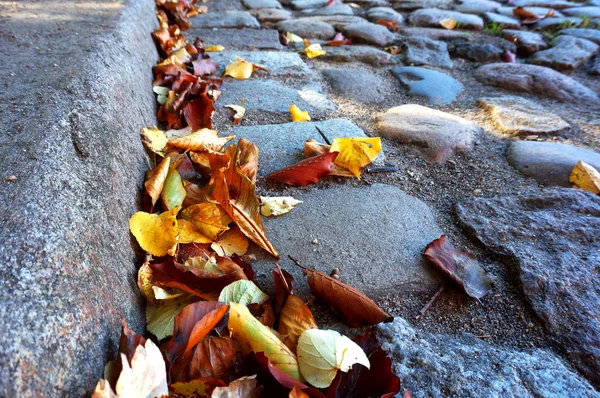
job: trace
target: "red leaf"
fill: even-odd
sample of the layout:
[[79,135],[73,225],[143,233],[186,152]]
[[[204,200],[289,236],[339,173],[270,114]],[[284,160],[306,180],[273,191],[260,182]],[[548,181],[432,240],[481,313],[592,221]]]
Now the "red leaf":
[[295,186],[304,186],[318,182],[321,178],[327,176],[330,172],[333,166],[333,163],[339,152],[330,152],[303,160],[295,164],[269,174],[265,178],[276,181]]
[[218,64],[211,58],[207,55],[200,55],[198,59],[192,62],[194,69],[194,75],[198,76],[214,74],[218,69]]
[[214,100],[208,97],[208,93],[202,93],[199,97],[191,101],[185,106],[183,111],[186,122],[192,127],[192,131],[196,131],[205,128],[212,129],[212,116],[215,111]]
[[336,0],[329,0],[324,6],[324,7],[328,7],[336,4]]
[[340,32],[338,32],[331,41],[325,42],[324,44],[329,46],[333,46],[335,47],[339,46],[352,44],[352,43],[351,39],[347,38]]
[[348,373],[339,372],[329,388],[327,390],[327,398],[356,398],[369,397],[392,398],[400,391],[400,379],[392,372],[392,362],[380,345],[377,339],[375,328],[371,328],[362,335],[358,336],[352,339],[363,349],[369,360],[370,364],[370,370],[360,364],[354,365]]
[[467,252],[455,249],[451,243],[446,240],[445,234],[427,245],[424,255],[441,271],[458,285],[464,289],[467,294],[478,299],[486,295],[491,288],[491,280],[485,271],[479,265],[473,255]]
[[210,378],[225,379],[235,362],[236,354],[235,346],[232,339],[227,337],[208,336],[201,341],[192,351],[178,358],[175,365],[170,369],[171,379],[171,383],[190,381],[199,378]]

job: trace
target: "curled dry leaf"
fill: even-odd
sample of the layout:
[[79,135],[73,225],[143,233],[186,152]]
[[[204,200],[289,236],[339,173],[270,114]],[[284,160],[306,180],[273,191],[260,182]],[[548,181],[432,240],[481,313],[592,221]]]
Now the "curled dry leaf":
[[600,193],[600,172],[590,165],[582,161],[578,161],[576,165],[573,169],[569,178],[569,180],[573,187],[594,193],[594,194],[599,195]]
[[147,128],[142,128],[141,136],[144,146],[149,150],[162,156],[164,153],[163,151],[168,141],[168,140],[164,132],[155,127],[151,129]]
[[350,170],[360,181],[360,176],[362,168],[377,158],[381,150],[381,139],[377,137],[375,138],[334,138],[330,151],[339,153],[334,162],[337,165]]
[[308,112],[309,111],[303,111],[294,104],[292,104],[289,109],[290,114],[293,122],[306,122],[311,120],[311,118]]
[[249,241],[237,226],[236,226],[220,234],[217,240],[212,243],[211,247],[215,252],[221,256],[244,255],[249,247]]
[[356,364],[360,364],[368,368],[370,367],[370,362],[361,347],[347,337],[340,334],[336,331],[332,330],[325,330],[311,329],[303,332],[298,341],[297,349],[299,368],[302,375],[309,383],[318,388],[326,388],[330,386],[338,371],[347,372]]
[[217,152],[221,150],[227,142],[233,140],[236,136],[231,136],[219,137],[217,131],[204,128],[181,137],[175,138],[169,141],[168,145],[182,150],[199,151],[215,151]]
[[351,39],[347,38],[340,32],[338,32],[331,41],[325,42],[325,45],[330,46],[336,47],[344,45],[348,45],[352,44],[352,43]]
[[332,169],[334,161],[338,155],[338,152],[331,152],[306,159],[295,164],[271,173],[264,178],[294,186],[303,186],[315,183],[330,173]]
[[288,396],[288,398],[310,398],[310,396],[306,393],[300,389],[296,386],[294,386],[290,392]]
[[228,230],[228,225],[230,221],[226,215],[218,205],[211,203],[199,203],[188,207],[181,212],[180,217],[185,220],[190,222],[198,232],[212,241],[216,240],[220,232]]
[[297,205],[304,202],[296,200],[292,197],[264,197],[260,196],[261,204],[261,214],[266,217],[273,216],[278,216],[289,212]]
[[379,25],[386,27],[389,31],[393,32],[397,32],[399,30],[399,26],[398,23],[392,20],[378,20],[377,19],[376,24]]
[[356,343],[362,348],[369,360],[371,367],[367,368],[363,366],[354,366],[348,373],[338,373],[338,374],[327,391],[327,395],[331,397],[360,398],[367,396],[385,398],[393,398],[400,392],[400,379],[392,372],[392,362],[380,345],[377,339],[375,328],[370,328],[367,332],[352,339]]
[[304,39],[299,36],[294,34],[290,32],[287,32],[285,36],[287,40],[291,43],[303,43],[304,41]]
[[476,259],[469,253],[455,249],[451,243],[446,240],[446,234],[433,241],[427,245],[424,255],[428,259],[441,271],[458,285],[463,288],[468,295],[478,299],[486,295],[491,288],[492,282],[488,275],[479,265]]
[[278,314],[280,313],[289,295],[293,294],[293,277],[288,272],[284,270],[277,263],[272,272],[274,280],[275,300],[275,313]]
[[200,96],[188,102],[183,109],[183,113],[185,120],[194,132],[201,129],[212,129],[212,118],[215,111],[214,103],[214,99],[210,98],[206,92],[203,92]]
[[166,178],[168,173],[171,160],[169,157],[165,157],[155,168],[148,172],[148,176],[147,180],[144,185],[147,192],[152,200],[152,205],[154,205],[162,193]]
[[[330,152],[331,145],[320,143],[312,139],[308,139],[310,140],[305,141],[304,148],[304,153],[306,158],[315,156]],[[337,165],[334,163],[330,172],[329,175],[335,176],[348,177],[353,177],[355,176],[352,172],[345,168]]]
[[169,385],[170,389],[173,394],[178,394],[177,397],[181,396],[186,397],[204,397],[209,396],[216,387],[221,387],[226,385],[226,383],[220,379],[207,377],[205,378],[199,378],[186,382],[173,382]]
[[246,376],[233,381],[226,387],[219,387],[215,388],[210,398],[260,398],[262,389],[262,387],[257,385],[256,376]]
[[224,51],[225,47],[221,45],[210,45],[205,47],[205,52],[220,52]]
[[295,295],[289,295],[281,312],[280,317],[280,321],[278,331],[283,342],[292,352],[296,352],[296,347],[300,336],[305,331],[311,329],[317,329],[318,327],[312,313],[304,301]]
[[152,214],[144,212],[137,212],[129,219],[129,227],[131,232],[136,238],[142,249],[156,257],[160,257],[174,252],[177,242],[177,237],[179,232],[178,223],[176,218],[179,208],[177,207],[169,211],[159,214]]
[[397,54],[401,53],[402,49],[400,46],[388,46],[390,47],[385,47],[384,50],[389,52],[393,55],[397,55]]
[[321,45],[317,43],[309,45],[305,48],[305,52],[306,56],[310,59],[318,57],[323,55],[326,54],[326,50],[322,49]]
[[457,21],[453,19],[449,18],[446,18],[441,20],[440,19],[439,23],[441,26],[449,30],[451,30],[455,29],[457,25]]
[[219,296],[219,301],[226,304],[233,302],[245,305],[254,304],[261,304],[270,298],[263,292],[262,292],[258,286],[253,282],[248,280],[238,280],[226,286],[221,292]]
[[513,9],[513,14],[521,19],[521,23],[524,24],[532,24],[537,22],[546,17],[538,15],[531,11],[523,7],[517,7]]
[[240,80],[244,80],[250,78],[252,74],[255,70],[259,70],[269,72],[269,70],[258,65],[256,65],[237,56],[235,61],[226,66],[224,76],[230,76],[236,79]]
[[235,363],[236,355],[236,350],[233,340],[228,337],[207,336],[195,347],[191,358],[182,371],[184,379],[191,380],[199,378],[210,378],[225,379]]
[[218,69],[218,64],[211,58],[207,55],[200,55],[197,59],[192,62],[192,65],[194,69],[194,76],[210,75],[215,73]]
[[250,312],[247,307],[241,304],[231,303],[228,327],[233,338],[239,342],[242,348],[242,352],[246,355],[252,351],[257,352],[263,352],[264,354],[275,367],[288,375],[297,381],[301,380],[296,357],[279,339],[270,329],[260,323]]
[[232,109],[235,113],[233,116],[234,121],[233,122],[234,124],[238,124],[242,121],[241,120],[245,114],[246,109],[242,106],[231,104],[223,106],[226,108]]
[[245,175],[254,184],[255,184],[258,171],[258,164],[259,148],[253,143],[243,138],[238,141],[236,153],[234,155],[235,165],[243,175]]
[[383,322],[390,322],[394,319],[385,312],[372,300],[359,291],[328,275],[316,270],[302,267],[297,261],[293,260],[298,266],[302,268],[303,272],[307,277],[312,294],[320,300],[330,305],[340,311],[344,315],[345,319],[349,326],[354,327],[365,325],[373,325]]

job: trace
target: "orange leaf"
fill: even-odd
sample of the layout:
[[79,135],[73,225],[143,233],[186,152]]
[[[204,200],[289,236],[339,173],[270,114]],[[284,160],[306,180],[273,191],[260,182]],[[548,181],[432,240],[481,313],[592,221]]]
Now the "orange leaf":
[[359,291],[351,287],[336,279],[316,270],[303,267],[295,260],[292,259],[302,270],[307,277],[310,288],[314,296],[342,312],[349,326],[354,327],[365,325],[373,325],[383,322],[391,322],[394,318],[385,312],[372,300]]
[[294,186],[303,186],[315,183],[330,173],[332,169],[333,163],[339,152],[330,152],[324,154],[306,159],[295,164],[269,174],[265,178]]
[[298,340],[301,334],[308,329],[318,328],[312,313],[304,301],[295,295],[289,295],[281,312],[280,317],[279,331],[282,342],[295,353]]
[[306,393],[296,386],[294,386],[290,392],[289,394],[289,398],[310,398],[310,396]]

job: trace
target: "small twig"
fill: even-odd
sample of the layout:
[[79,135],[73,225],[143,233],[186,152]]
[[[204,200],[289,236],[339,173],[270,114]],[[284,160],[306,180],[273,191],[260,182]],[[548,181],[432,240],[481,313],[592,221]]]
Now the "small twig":
[[432,305],[438,297],[440,293],[444,291],[446,285],[442,285],[430,300],[420,311],[419,315],[417,315],[415,319],[419,319],[427,310],[429,310]]
[[321,136],[328,145],[332,145],[330,141],[329,141],[327,137],[323,132],[318,126],[315,126],[315,127]]
[[366,172],[369,173],[382,173],[395,172],[399,170],[399,168],[398,167],[390,166],[383,166],[381,167],[374,167],[366,168]]
[[280,279],[282,280],[285,287],[288,292],[292,292],[290,291],[292,290],[288,284],[286,279],[283,273],[282,269],[278,263],[275,264],[280,273],[281,277]]
[[292,261],[299,267],[304,270],[305,269],[307,268],[303,266],[302,266],[296,259],[289,255],[288,254],[288,258]]

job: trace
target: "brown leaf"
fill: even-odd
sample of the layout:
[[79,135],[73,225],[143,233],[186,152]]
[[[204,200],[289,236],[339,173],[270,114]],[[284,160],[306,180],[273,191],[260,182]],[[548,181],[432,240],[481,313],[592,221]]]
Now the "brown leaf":
[[215,111],[214,100],[208,97],[207,93],[203,93],[201,96],[189,102],[184,108],[183,114],[187,123],[191,126],[193,131],[196,131],[205,128],[212,129],[212,118]]
[[153,169],[147,172],[147,176],[146,181],[144,185],[147,192],[152,200],[152,205],[155,205],[163,190],[164,184],[166,179],[169,172],[170,161],[171,161],[169,157],[166,157]]
[[237,145],[237,150],[234,158],[237,166],[240,172],[249,178],[252,183],[255,184],[258,170],[258,164],[259,148],[251,142],[241,137]]
[[192,62],[194,70],[194,75],[198,76],[214,74],[218,69],[218,64],[211,58],[207,55],[200,55],[198,59]]
[[513,14],[518,17],[521,18],[521,23],[526,24],[531,24],[535,23],[544,18],[544,16],[540,16],[528,10],[523,7],[517,7],[513,9]]
[[377,19],[376,24],[379,25],[386,27],[389,31],[393,32],[397,32],[399,29],[398,23],[392,20],[378,20]]
[[312,313],[304,301],[295,295],[289,295],[281,312],[278,332],[283,343],[295,353],[298,340],[301,334],[308,329],[318,328]]
[[315,183],[330,173],[332,169],[334,161],[338,154],[338,152],[330,152],[324,154],[306,159],[295,164],[269,174],[265,178],[294,186],[303,186]]
[[285,303],[289,295],[293,293],[293,277],[288,272],[284,270],[277,263],[276,266],[272,271],[274,280],[275,300],[275,314],[279,314]]
[[262,389],[262,387],[257,385],[256,376],[246,376],[248,377],[243,377],[232,382],[226,387],[216,387],[210,398],[260,398]]
[[391,322],[394,318],[386,313],[372,300],[359,291],[351,287],[336,279],[316,270],[303,267],[295,260],[292,259],[302,270],[307,277],[310,288],[314,296],[335,308],[341,312],[349,326],[354,327],[365,325],[373,325],[383,322]]
[[441,271],[458,285],[463,288],[468,295],[478,299],[486,295],[491,288],[492,282],[488,275],[479,265],[473,255],[467,252],[455,249],[451,243],[446,240],[446,234],[433,241],[427,245],[424,255],[428,259]]
[[198,343],[192,351],[181,355],[171,369],[171,382],[183,382],[201,378],[210,378],[225,379],[235,362],[236,356],[236,352],[233,340],[228,337],[207,336]]

